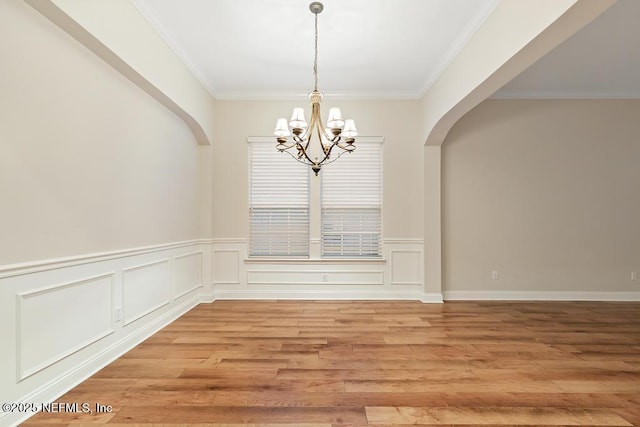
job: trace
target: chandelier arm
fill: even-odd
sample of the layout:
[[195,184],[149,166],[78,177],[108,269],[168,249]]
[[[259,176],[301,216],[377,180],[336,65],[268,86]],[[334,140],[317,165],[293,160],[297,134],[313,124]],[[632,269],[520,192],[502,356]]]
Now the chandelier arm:
[[307,150],[305,147],[298,143],[297,145],[298,147],[298,152],[302,154],[307,161],[308,162],[302,161],[300,159],[301,156],[296,157],[298,158],[296,159],[302,163],[308,164],[310,165],[314,163],[309,156]]
[[300,136],[294,135],[294,139],[295,143],[294,146],[297,146],[299,151],[303,152],[308,159],[308,157],[306,153],[308,151],[310,142],[310,138],[307,137],[308,132],[309,128],[302,137]]
[[322,133],[323,133],[320,128],[320,126],[316,126],[316,133],[322,149],[323,154],[326,154],[327,148],[327,146],[323,143],[322,138]]
[[287,142],[283,143],[279,143],[279,145],[281,145],[285,147],[282,151],[287,150],[294,147],[296,143],[295,142],[295,141],[288,144],[289,141],[287,139]]
[[326,164],[327,159],[329,159],[332,151],[336,144],[334,143],[327,147],[326,148],[323,144],[324,154],[324,156],[322,160],[319,162],[317,163],[322,164]]
[[[292,158],[300,163],[304,164],[308,166],[310,164],[303,160],[301,160],[292,153],[289,151],[283,151],[285,152],[291,156]],[[308,157],[307,158],[308,160]]]
[[309,125],[306,130],[303,139],[305,142],[304,150],[308,150],[311,145],[311,140],[313,136],[313,130],[316,125],[316,118],[312,107],[311,114],[311,119],[309,119]]
[[307,127],[302,135],[300,135],[300,142],[305,144],[305,149],[308,149],[310,145],[310,136],[312,133],[313,116],[310,121],[309,126]]
[[315,112],[315,111],[312,106],[312,112],[310,121],[306,136],[305,135],[306,140],[306,144],[305,149],[308,150],[311,144],[312,139],[314,131],[314,129],[316,126],[317,120]]
[[[319,119],[320,121],[319,112],[319,105],[315,104],[312,104],[312,110],[310,122],[308,129],[307,144],[307,149],[311,145],[311,141],[313,137],[314,131],[319,136],[318,130],[319,128]],[[321,141],[320,139],[320,143],[322,143]]]
[[330,164],[334,162],[344,154],[350,152],[347,150],[345,150],[341,152],[336,156],[328,161],[323,161],[322,165]]
[[324,128],[322,132],[326,139],[333,143],[334,141],[335,143],[336,138],[339,138],[339,135],[335,135],[331,133],[327,132],[327,129],[323,127]]
[[[349,145],[345,145],[341,144],[338,142],[336,142],[336,145],[341,149],[345,151],[352,151],[355,149],[351,149],[350,150]],[[351,145],[352,147],[354,146],[352,145]]]

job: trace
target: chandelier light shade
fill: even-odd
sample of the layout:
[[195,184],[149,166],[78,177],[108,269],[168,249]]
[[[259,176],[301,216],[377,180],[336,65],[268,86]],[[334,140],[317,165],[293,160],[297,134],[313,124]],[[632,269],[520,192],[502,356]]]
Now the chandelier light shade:
[[[305,120],[304,108],[294,108],[291,118],[288,122],[285,118],[278,118],[274,133],[277,141],[276,149],[281,152],[288,152],[294,159],[311,167],[317,177],[322,166],[338,159],[343,153],[355,151],[355,138],[358,134],[354,121],[350,119],[344,119],[339,108],[330,108],[326,127],[321,119],[320,106],[323,95],[318,89],[318,74],[317,70],[318,54],[318,15],[323,9],[323,4],[319,2],[312,2],[308,7],[315,16],[315,51],[313,71],[315,83],[313,92],[309,95],[311,102],[311,115],[309,123]],[[316,140],[318,145],[312,146],[311,141]]]

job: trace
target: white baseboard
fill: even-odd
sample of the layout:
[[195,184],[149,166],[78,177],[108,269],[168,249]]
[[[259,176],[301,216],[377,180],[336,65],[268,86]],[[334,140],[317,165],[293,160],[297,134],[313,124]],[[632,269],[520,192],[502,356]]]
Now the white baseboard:
[[[333,291],[311,290],[296,289],[294,290],[218,290],[214,292],[214,299],[217,300],[422,300],[421,296],[412,292],[381,292],[349,290]],[[438,302],[436,301],[422,301],[425,302]]]
[[479,301],[484,300],[507,301],[622,301],[636,302],[640,300],[640,292],[601,292],[587,291],[583,292],[571,291],[492,291],[443,291],[444,301],[465,300],[472,300]]
[[[99,353],[96,354],[73,369],[41,386],[28,395],[23,397],[19,402],[45,403],[54,401],[69,390],[81,383],[143,341],[187,312],[200,303],[200,296],[196,294],[193,298],[177,306],[135,331],[119,340]],[[1,413],[0,418],[0,425],[17,425],[35,414],[29,413]]]
[[211,293],[204,293],[200,294],[200,300],[199,298],[200,303],[212,303],[216,301],[216,300],[215,296]]
[[420,296],[419,300],[424,303],[443,303],[443,295],[440,293],[424,293]]

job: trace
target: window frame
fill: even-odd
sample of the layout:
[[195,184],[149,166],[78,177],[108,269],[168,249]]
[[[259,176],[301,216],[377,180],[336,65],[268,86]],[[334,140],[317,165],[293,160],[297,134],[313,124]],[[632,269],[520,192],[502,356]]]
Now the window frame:
[[[347,153],[335,162],[349,162],[351,156],[357,156],[359,147],[363,144],[377,144],[379,148],[379,224],[378,231],[373,233],[378,235],[378,255],[368,254],[355,256],[351,255],[324,256],[322,248],[323,235],[322,224],[322,181],[323,171],[331,167],[333,162],[323,166],[319,175],[320,181],[312,182],[316,178],[312,173],[311,168],[296,161],[286,153],[279,153],[275,148],[275,137],[247,137],[248,153],[248,195],[249,233],[247,241],[247,261],[261,262],[260,260],[267,262],[289,261],[308,262],[339,262],[344,261],[367,262],[377,262],[384,261],[384,196],[383,192],[384,182],[384,137],[358,137],[355,142],[356,148],[353,153]],[[286,254],[257,254],[252,251],[251,197],[252,185],[252,144],[265,144],[264,146],[273,151],[274,156],[281,156],[294,167],[299,167],[306,171],[308,216],[307,231],[307,254],[290,255]],[[317,206],[319,213],[314,213]]]

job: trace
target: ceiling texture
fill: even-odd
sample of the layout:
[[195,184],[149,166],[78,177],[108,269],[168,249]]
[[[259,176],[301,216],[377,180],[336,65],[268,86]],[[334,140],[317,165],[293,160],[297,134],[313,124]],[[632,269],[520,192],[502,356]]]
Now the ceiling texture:
[[[323,0],[324,8],[318,19],[318,61],[319,89],[331,98],[361,98],[418,99],[423,95],[498,4],[500,0]],[[304,97],[313,90],[314,16],[308,9],[309,0],[132,0],[138,9],[216,99],[278,99]],[[640,97],[640,0],[620,0],[614,6],[493,95],[499,97],[549,98],[560,97]]]

